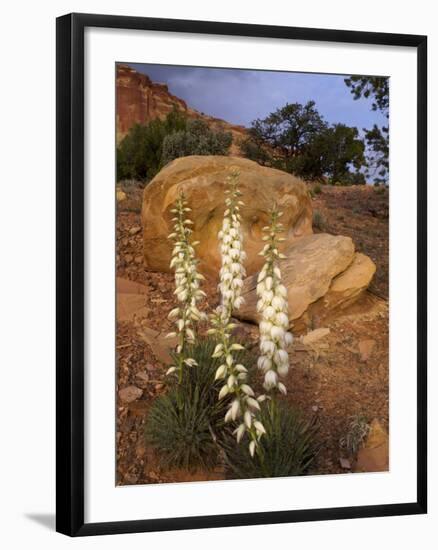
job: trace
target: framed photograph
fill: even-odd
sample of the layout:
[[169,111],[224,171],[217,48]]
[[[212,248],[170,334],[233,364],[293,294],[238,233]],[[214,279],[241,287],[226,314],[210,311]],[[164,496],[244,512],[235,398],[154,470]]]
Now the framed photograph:
[[69,13],[57,19],[57,531],[77,536],[427,513],[426,398],[426,106],[427,42],[425,36]]

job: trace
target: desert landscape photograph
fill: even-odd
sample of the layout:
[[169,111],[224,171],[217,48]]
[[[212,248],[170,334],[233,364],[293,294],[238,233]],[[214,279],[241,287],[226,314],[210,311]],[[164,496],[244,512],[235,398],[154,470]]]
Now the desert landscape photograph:
[[356,474],[389,470],[389,78],[366,75],[339,75],[125,63],[116,64],[116,178],[114,191],[116,208],[116,486],[336,474]]

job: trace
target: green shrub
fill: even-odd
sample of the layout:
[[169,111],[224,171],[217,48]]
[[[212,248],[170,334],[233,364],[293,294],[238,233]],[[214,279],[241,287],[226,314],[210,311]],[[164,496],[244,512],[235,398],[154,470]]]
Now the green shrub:
[[[211,357],[217,342],[213,339],[203,339],[187,350],[187,355],[195,359],[198,366],[184,368],[181,384],[171,383],[168,393],[156,399],[149,413],[145,429],[146,442],[156,449],[160,462],[166,467],[179,467],[191,470],[198,468],[213,469],[219,462],[221,441],[228,432],[224,424],[224,418],[228,405],[227,399],[218,400],[218,393],[224,381],[214,381],[216,371],[220,364],[220,359]],[[247,352],[243,350],[236,353],[237,360],[249,366]]]
[[378,195],[384,195],[386,192],[386,188],[383,186],[378,186],[374,188],[374,192]]
[[175,108],[164,120],[154,119],[146,125],[136,124],[130,128],[129,132],[122,140],[117,149],[117,177],[118,181],[125,179],[135,179],[143,181],[152,179],[162,167],[162,159],[163,141],[167,135],[180,131],[186,128],[186,117]]
[[317,229],[322,231],[325,229],[326,225],[326,220],[324,216],[320,211],[316,209],[316,210],[313,211],[313,216],[312,221],[313,227]]
[[334,185],[342,186],[357,185],[362,185],[366,184],[365,176],[362,172],[358,171],[353,172],[347,171],[340,176]]
[[318,427],[315,419],[308,421],[304,419],[300,412],[280,402],[269,402],[262,410],[260,419],[267,432],[260,440],[260,452],[251,459],[247,446],[243,440],[238,446],[234,439],[229,438],[225,446],[227,470],[234,477],[240,479],[267,477],[282,477],[302,475],[307,472],[317,453],[320,446],[316,441]]
[[321,194],[322,190],[321,186],[318,182],[313,188],[313,192],[316,196],[317,195]]
[[200,119],[194,119],[187,122],[186,129],[173,133],[165,137],[163,142],[162,157],[162,164],[164,165],[173,160],[180,157],[192,155],[226,155],[232,142],[232,136],[230,132],[225,132],[221,130],[216,131],[212,130],[206,122]]
[[268,151],[268,146],[256,141],[250,137],[243,139],[239,142],[239,147],[242,155],[247,158],[256,162],[263,166],[271,166],[273,162],[273,158]]

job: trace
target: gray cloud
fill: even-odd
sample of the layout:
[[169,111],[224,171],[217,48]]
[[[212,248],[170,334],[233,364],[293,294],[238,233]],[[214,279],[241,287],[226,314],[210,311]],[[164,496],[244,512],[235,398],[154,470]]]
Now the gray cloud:
[[360,128],[371,127],[374,123],[381,124],[387,122],[380,113],[371,110],[371,102],[364,99],[354,101],[344,82],[344,76],[306,73],[292,73],[282,72],[173,66],[142,64],[130,64],[133,68],[147,75],[154,81],[166,83],[173,94],[183,99],[192,107],[207,114],[238,124],[249,126],[255,118],[264,117],[272,111],[288,102],[304,103],[309,100],[314,100],[320,113],[331,123],[340,122]]

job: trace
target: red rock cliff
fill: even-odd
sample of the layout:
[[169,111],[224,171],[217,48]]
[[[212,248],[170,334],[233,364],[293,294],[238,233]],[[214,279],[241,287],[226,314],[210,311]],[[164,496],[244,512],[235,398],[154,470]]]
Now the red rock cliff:
[[201,118],[214,128],[221,127],[225,130],[231,132],[233,136],[233,142],[230,153],[235,155],[240,153],[237,144],[247,133],[244,127],[230,124],[222,120],[202,114],[188,106],[186,102],[169,92],[167,85],[153,82],[149,77],[136,71],[130,67],[119,64],[117,67],[116,88],[117,114],[117,142],[121,140],[135,123],[146,124],[156,118],[164,119],[175,107],[191,118]]

